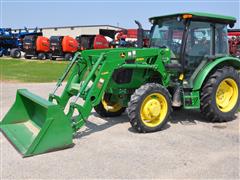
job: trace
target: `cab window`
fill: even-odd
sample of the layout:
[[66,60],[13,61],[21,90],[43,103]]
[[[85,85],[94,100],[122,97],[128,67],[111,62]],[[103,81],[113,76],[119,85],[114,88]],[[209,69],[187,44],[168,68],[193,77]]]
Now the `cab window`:
[[204,58],[205,57],[210,55],[212,53],[210,52],[212,45],[212,28],[210,24],[211,23],[192,21],[189,27],[185,53],[185,60],[187,68],[194,69],[197,67]]
[[215,27],[215,34],[216,38],[215,45],[215,54],[218,55],[228,55],[229,53],[228,38],[227,25],[223,24],[216,24]]

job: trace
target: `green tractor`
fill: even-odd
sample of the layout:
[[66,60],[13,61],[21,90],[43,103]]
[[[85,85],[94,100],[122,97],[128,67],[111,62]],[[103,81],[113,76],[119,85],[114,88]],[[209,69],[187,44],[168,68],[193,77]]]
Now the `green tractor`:
[[[171,15],[149,18],[153,25],[151,29],[150,48],[129,48],[90,50],[77,52],[47,100],[37,96],[24,89],[18,90],[15,103],[3,119],[1,123],[1,130],[14,146],[25,156],[30,156],[71,146],[73,142],[73,136],[85,123],[93,108],[101,117],[109,117],[120,116],[126,109],[132,128],[141,133],[159,131],[168,121],[173,108],[194,109],[199,109],[207,121],[218,122],[228,121],[234,119],[239,107],[240,100],[239,95],[240,79],[239,75],[240,65],[240,59],[229,56],[228,47],[227,26],[233,27],[236,19],[232,17],[201,13],[179,13]],[[56,92],[70,71],[71,72],[64,90],[60,96]]]

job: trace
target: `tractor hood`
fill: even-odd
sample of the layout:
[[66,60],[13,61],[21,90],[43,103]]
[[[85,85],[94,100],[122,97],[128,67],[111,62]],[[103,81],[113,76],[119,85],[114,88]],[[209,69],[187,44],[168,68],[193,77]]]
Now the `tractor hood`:
[[123,58],[125,53],[125,55],[125,57],[132,54],[132,56],[136,56],[137,58],[138,54],[136,53],[141,53],[142,55],[143,51],[145,53],[150,53],[150,52],[155,54],[161,52],[170,51],[169,48],[113,48],[115,49],[110,48],[108,49],[102,49],[86,50],[82,51],[81,54],[83,57],[90,56],[99,56],[103,53],[112,54],[119,54],[124,53],[122,56]]
[[106,54],[106,57],[110,59],[118,59],[119,57],[124,60],[127,61],[129,60],[129,63],[137,62],[142,63],[150,56],[153,57],[160,57],[163,62],[169,62],[170,60],[171,52],[169,48],[118,48],[114,49],[110,49],[90,50],[85,50],[81,52],[81,55],[83,59],[87,60],[88,63],[89,59],[93,63],[99,58],[102,53]]

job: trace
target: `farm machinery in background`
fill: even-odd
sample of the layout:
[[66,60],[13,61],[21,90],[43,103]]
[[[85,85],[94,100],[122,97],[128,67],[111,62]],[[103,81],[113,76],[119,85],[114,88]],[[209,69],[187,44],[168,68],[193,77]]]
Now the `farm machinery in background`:
[[[137,28],[139,29],[126,29],[118,31],[116,31],[114,39],[115,40],[110,43],[111,46],[116,48],[121,47],[140,47],[138,46],[144,47],[148,47],[149,45],[149,39],[150,31],[148,30],[143,30],[141,24],[137,21],[135,21],[139,27]],[[142,38],[141,43],[142,41],[142,45],[139,44],[137,43],[141,41],[138,41],[139,38]]]
[[[132,47],[148,47],[149,45],[149,38],[150,32],[149,30],[145,30],[143,29],[141,24],[137,21],[134,22],[138,25],[138,29],[127,29],[117,30],[100,29],[100,31],[99,33],[104,36],[110,38],[109,43],[109,47],[112,48]],[[143,44],[138,44],[138,42],[141,42]],[[141,38],[143,38],[139,41],[138,41],[140,37]]]
[[240,57],[240,29],[230,29],[228,30],[229,44],[229,51],[231,55],[238,57]]
[[[79,44],[79,50],[94,49],[118,48],[137,47],[148,47],[149,45],[149,35],[150,31],[148,30],[143,30],[142,25],[137,21],[134,22],[138,25],[138,29],[124,29],[120,30],[100,29],[98,35],[83,35],[79,36],[76,38]],[[142,44],[138,44],[138,42],[142,42]]]
[[[138,30],[136,29],[125,29],[123,30],[115,31],[115,35],[114,40],[110,42],[110,47],[114,48],[129,47],[138,47],[139,45],[137,44],[138,40]],[[143,33],[143,47],[148,47],[149,43],[149,30],[144,30]]]
[[50,50],[50,42],[48,38],[47,37],[32,35],[28,36],[26,36],[23,40],[23,50],[25,53],[24,57],[26,58],[24,59],[31,59],[33,57],[37,57],[37,59],[44,60],[48,58],[48,54]]
[[41,36],[42,34],[42,32],[38,32],[38,31],[37,27],[34,31],[30,32],[26,27],[24,30],[21,30],[17,33],[13,33],[11,29],[9,28],[0,28],[0,56],[6,55],[4,56],[9,56],[9,55],[14,58],[20,58],[21,56],[21,52],[23,49],[23,41],[24,37],[33,35],[37,36]]
[[[103,29],[99,29],[99,34],[95,35],[81,35],[77,37],[76,38],[79,44],[79,50],[96,49],[116,48],[127,47],[139,47],[139,46],[143,47],[147,47],[149,43],[149,31],[147,30],[143,30],[141,24],[137,21],[134,22],[138,25],[138,29],[125,29],[119,30]],[[141,45],[137,44],[139,38],[143,38],[143,44]]]
[[98,49],[109,48],[109,43],[105,37],[101,35],[83,35],[76,37],[76,39],[75,39],[69,36],[51,36],[49,40],[48,38],[41,36],[28,36],[24,38],[23,43],[23,51],[25,52],[25,56],[23,56],[27,59],[32,59],[30,58],[34,57],[40,60],[44,60],[48,58],[52,60],[56,60],[58,58],[62,58],[66,60],[71,60],[73,56],[74,53],[78,50],[83,51],[81,50],[92,49]]
[[[149,43],[149,30],[143,30],[141,24],[137,21],[134,22],[138,25],[138,29],[126,29],[118,30],[100,29],[99,34],[95,35],[81,35],[75,38],[68,36],[52,36],[48,39],[47,37],[43,37],[41,32],[36,32],[38,31],[37,27],[33,32],[29,32],[25,27],[25,30],[14,34],[11,29],[0,29],[0,56],[5,55],[9,55],[15,58],[21,58],[21,50],[25,53],[24,57],[27,59],[36,58],[42,60],[48,59],[55,60],[58,58],[62,58],[66,60],[71,60],[75,52],[79,50],[96,49],[119,48],[126,47],[124,48],[135,47],[148,47]],[[137,44],[139,38],[143,38],[141,39],[142,44]]]
[[92,49],[102,49],[109,48],[109,43],[106,37],[102,35],[98,34],[99,35],[81,35],[77,37],[76,38],[77,42],[78,41],[79,46],[79,50],[83,50]]
[[73,55],[78,49],[78,44],[77,40],[69,36],[51,36],[50,39],[50,49],[49,58],[52,60],[56,60],[56,58],[63,58],[66,60],[71,60],[73,56]]
[[[91,49],[105,49],[109,48],[132,47],[138,47],[139,45],[137,43],[138,38],[143,36],[143,44],[140,46],[146,47],[148,46],[149,42],[149,31],[145,30],[138,31],[140,30],[138,29],[126,29],[117,31],[113,30],[105,29],[100,29],[99,34],[95,35],[81,35],[76,37],[75,39],[71,37],[67,36],[51,36],[50,39],[50,49],[49,58],[52,60],[56,60],[56,58],[63,58],[66,60],[71,60],[73,56],[74,53],[79,50],[79,51]],[[138,35],[140,31],[143,35]]]

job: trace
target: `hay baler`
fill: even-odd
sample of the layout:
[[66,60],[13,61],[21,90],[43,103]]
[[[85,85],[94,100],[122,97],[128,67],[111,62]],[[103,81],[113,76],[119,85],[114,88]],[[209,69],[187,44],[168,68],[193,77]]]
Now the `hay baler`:
[[49,51],[50,51],[50,42],[48,38],[43,36],[30,35],[32,36],[28,36],[24,37],[23,42],[23,50],[25,53],[24,57],[26,58],[24,59],[31,59],[33,57],[37,57],[37,59],[43,60],[47,59]]
[[[24,89],[19,89],[14,104],[1,122],[1,130],[17,149],[25,156],[30,156],[54,150],[71,146],[74,134],[85,124],[93,108],[101,117],[112,117],[121,115],[127,107],[127,112],[131,126],[140,133],[152,132],[161,130],[167,122],[172,111],[172,107],[181,107],[185,109],[193,109],[200,110],[207,121],[216,122],[221,122],[234,119],[239,107],[239,92],[240,80],[238,71],[240,67],[240,59],[229,56],[227,42],[227,25],[233,26],[236,20],[232,17],[201,13],[180,13],[171,15],[149,18],[152,24],[150,42],[150,48],[130,48],[87,50],[75,53],[74,57],[59,80],[56,87],[46,100]],[[60,96],[56,92],[69,72],[71,73],[67,83]]]
[[100,49],[109,48],[109,43],[106,38],[102,35],[98,34],[100,35],[81,35],[77,37],[76,38],[77,42],[78,40],[79,48],[80,50],[93,49]]
[[72,60],[73,56],[73,55],[78,49],[78,44],[77,40],[69,36],[51,36],[50,39],[50,51],[49,56],[51,60],[56,60],[56,58],[63,58],[66,60]]

